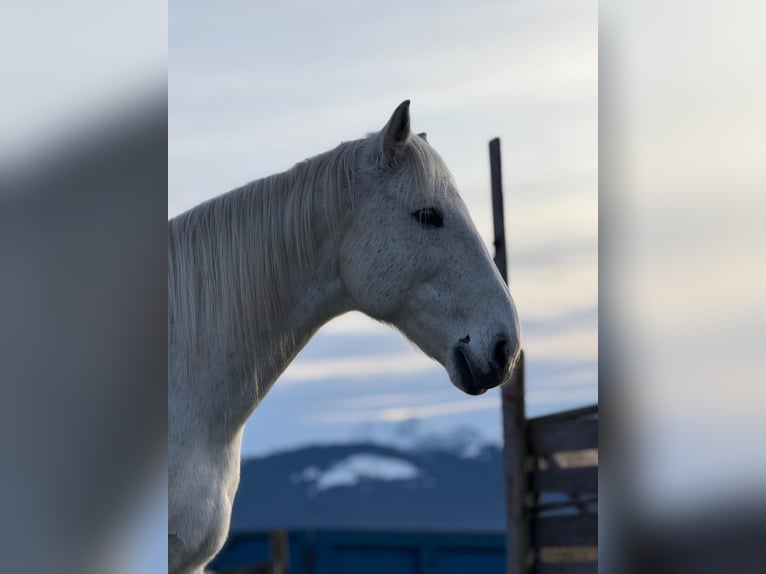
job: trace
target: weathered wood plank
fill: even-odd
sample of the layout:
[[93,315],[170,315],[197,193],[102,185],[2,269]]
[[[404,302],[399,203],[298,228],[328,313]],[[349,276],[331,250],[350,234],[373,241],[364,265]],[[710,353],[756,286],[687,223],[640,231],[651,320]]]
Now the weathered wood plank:
[[537,562],[554,563],[566,562],[568,563],[593,562],[598,560],[598,546],[565,546],[563,547],[544,547],[537,549]]
[[539,454],[549,454],[562,451],[598,448],[598,419],[592,420],[568,421],[547,423],[528,427],[529,446],[532,453]]
[[598,574],[598,561],[593,562],[572,562],[546,563],[540,562],[535,565],[534,574]]
[[545,491],[549,491],[575,493],[589,493],[598,491],[598,467],[592,467],[566,469],[554,468],[546,470],[533,472],[530,478],[529,489],[536,492]]
[[594,498],[572,499],[564,501],[548,503],[540,503],[538,500],[534,505],[530,507],[530,512],[536,515],[540,515],[554,510],[558,511],[563,509],[574,510],[581,513],[588,512],[596,515],[598,506],[598,498]]
[[531,425],[542,424],[549,422],[576,419],[588,416],[598,415],[598,404],[585,407],[578,408],[529,418],[527,422]]
[[589,513],[571,516],[536,517],[531,521],[531,536],[532,544],[537,548],[549,546],[596,546],[598,542],[598,515]]

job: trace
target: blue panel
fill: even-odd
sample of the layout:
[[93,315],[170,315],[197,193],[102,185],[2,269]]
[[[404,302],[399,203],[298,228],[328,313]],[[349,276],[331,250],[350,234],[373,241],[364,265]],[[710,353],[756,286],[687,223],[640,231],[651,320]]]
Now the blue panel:
[[245,566],[267,561],[269,558],[269,547],[268,534],[260,534],[252,536],[238,537],[233,540],[229,540],[224,548],[214,561],[210,564],[210,568],[216,570],[223,570],[240,566]]
[[322,571],[338,574],[362,573],[367,574],[418,574],[419,555],[416,549],[368,548],[337,547],[332,549],[328,562],[329,570],[323,568]]
[[[462,574],[468,572],[487,574],[505,574],[504,534],[475,534],[419,532],[339,531],[308,531],[289,531],[290,574]],[[233,535],[210,568],[216,570],[255,564],[269,560],[268,532]]]
[[505,574],[506,570],[505,552],[494,550],[469,550],[455,551],[441,549],[430,562],[427,574],[461,574],[469,572],[475,572],[483,574]]

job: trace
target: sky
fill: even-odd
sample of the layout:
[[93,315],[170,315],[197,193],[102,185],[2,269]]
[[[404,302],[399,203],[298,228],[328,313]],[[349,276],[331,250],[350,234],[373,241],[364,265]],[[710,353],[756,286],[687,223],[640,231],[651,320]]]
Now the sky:
[[[597,402],[598,293],[597,10],[596,2],[390,2],[379,4],[334,1],[321,3],[302,1],[286,3],[229,2],[224,11],[220,5],[197,1],[169,2],[169,76],[168,217],[172,217],[197,204],[247,182],[290,168],[297,162],[381,128],[400,101],[411,99],[412,131],[426,133],[449,167],[482,237],[489,246],[493,236],[487,143],[492,137],[501,137],[511,292],[520,315],[527,368],[527,413],[534,415]],[[425,436],[469,429],[488,441],[501,442],[500,391],[470,398],[452,386],[443,368],[420,353],[398,333],[355,312],[329,322],[296,358],[247,423],[243,443],[243,456],[259,455],[308,443],[369,439],[390,441],[416,432]]]

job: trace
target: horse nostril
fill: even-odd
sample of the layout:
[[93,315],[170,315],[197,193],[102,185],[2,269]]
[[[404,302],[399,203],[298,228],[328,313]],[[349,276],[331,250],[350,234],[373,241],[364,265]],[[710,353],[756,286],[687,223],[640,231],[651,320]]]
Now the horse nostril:
[[492,364],[494,368],[502,372],[507,371],[509,367],[510,357],[511,354],[509,341],[504,337],[500,337],[494,347],[492,357]]

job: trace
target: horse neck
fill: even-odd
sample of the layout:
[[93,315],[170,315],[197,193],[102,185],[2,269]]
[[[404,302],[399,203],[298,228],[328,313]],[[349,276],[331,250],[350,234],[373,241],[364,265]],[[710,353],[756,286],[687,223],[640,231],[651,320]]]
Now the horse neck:
[[327,237],[308,264],[292,267],[289,276],[289,294],[285,299],[286,312],[281,319],[270,323],[258,330],[257,351],[254,379],[261,394],[258,400],[268,391],[278,377],[321,326],[331,319],[351,309],[352,307],[338,271],[338,262],[337,245],[332,237]]
[[[201,368],[185,375],[185,393],[190,392],[191,409],[198,420],[208,420],[206,434],[213,440],[217,437],[226,442],[239,435],[245,421],[294,357],[325,322],[351,309],[351,303],[341,280],[338,263],[338,245],[342,230],[329,225],[323,206],[318,206],[310,218],[316,242],[308,252],[303,251],[303,260],[282,268],[279,315],[257,313],[242,320],[253,321],[246,346],[235,344],[237,337],[232,331],[222,335],[221,330],[234,331],[233,323],[225,320],[217,324],[200,325],[194,331],[210,333],[206,337],[207,351]],[[259,241],[257,257],[270,257],[276,252],[290,253],[296,248],[279,242],[291,241],[296,235],[289,232],[276,234],[267,241]],[[286,212],[296,190],[282,189],[277,199],[270,198],[271,217],[283,221],[291,219]],[[241,288],[238,299],[245,301],[257,299],[262,292],[244,292]],[[274,189],[264,190],[256,187],[236,191],[236,193],[275,193]],[[313,189],[311,193],[323,193],[323,189]],[[237,231],[237,237],[249,236]]]
[[[323,198],[331,197],[334,192],[324,188],[323,178],[315,178],[309,189],[293,189],[295,178],[288,172],[275,177],[284,179],[285,186],[274,186],[282,191],[277,193],[278,217],[279,222],[290,221],[282,231],[268,239],[273,245],[263,245],[262,256],[268,257],[275,252],[286,254],[290,264],[280,268],[281,282],[270,288],[279,299],[279,310],[275,316],[259,319],[254,347],[256,354],[253,377],[260,394],[258,401],[268,391],[276,379],[313,335],[325,322],[351,309],[351,302],[341,280],[339,269],[339,246],[342,233],[341,222],[328,220],[327,205],[322,201],[307,203],[313,205],[308,219],[296,205],[303,203],[306,195]],[[306,220],[310,221],[310,247],[294,244],[301,233]]]

